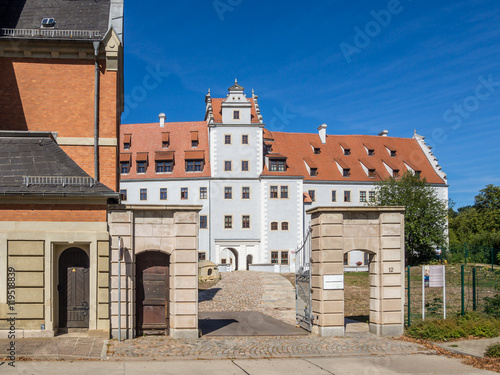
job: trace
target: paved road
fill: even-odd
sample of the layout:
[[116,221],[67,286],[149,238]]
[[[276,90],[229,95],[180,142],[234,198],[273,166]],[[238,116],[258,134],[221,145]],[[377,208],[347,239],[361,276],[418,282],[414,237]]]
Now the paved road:
[[492,372],[477,369],[461,364],[459,360],[448,358],[443,356],[418,354],[420,355],[405,355],[322,358],[280,359],[251,359],[190,361],[175,360],[163,362],[155,361],[144,362],[140,361],[116,362],[112,361],[76,362],[16,362],[16,368],[5,368],[5,364],[0,367],[0,373],[5,374],[30,374],[45,375],[70,374],[74,375],[89,374],[123,375],[134,374],[141,374],[220,375],[278,375],[282,374],[333,375],[355,374],[368,375],[399,374],[434,374],[441,375],[458,374],[476,375],[497,374]]
[[253,311],[238,312],[230,311],[228,312],[199,312],[199,328],[204,336],[279,336],[302,335],[309,335],[309,332],[303,329],[274,318],[259,312]]

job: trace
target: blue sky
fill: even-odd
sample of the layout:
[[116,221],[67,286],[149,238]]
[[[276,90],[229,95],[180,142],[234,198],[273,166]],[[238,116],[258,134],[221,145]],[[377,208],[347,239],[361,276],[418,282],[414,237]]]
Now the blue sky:
[[384,129],[389,129],[389,136],[412,137],[414,129],[425,137],[448,177],[450,198],[457,203],[455,208],[473,203],[474,197],[486,184],[500,185],[500,5],[496,0],[438,1],[417,0],[363,1],[322,1],[316,2],[243,0],[129,1],[125,2],[125,82],[126,110],[121,118],[123,123],[157,122],[160,111],[166,113],[168,121],[204,120],[204,97],[209,87],[213,97],[224,97],[236,77],[249,96],[253,87],[257,95],[266,126],[275,131],[314,132],[321,123],[328,124],[327,134],[376,134]]

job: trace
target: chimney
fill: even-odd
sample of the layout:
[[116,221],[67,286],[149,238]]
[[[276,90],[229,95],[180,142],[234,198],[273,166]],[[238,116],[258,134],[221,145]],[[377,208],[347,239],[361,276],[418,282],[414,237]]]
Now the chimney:
[[160,113],[159,115],[160,123],[160,127],[164,127],[165,123],[166,115],[164,113]]
[[377,135],[387,137],[388,133],[389,133],[388,130],[384,130],[382,131]]
[[326,131],[327,125],[325,124],[323,124],[318,127],[318,128],[320,140],[321,140],[322,144],[326,144]]

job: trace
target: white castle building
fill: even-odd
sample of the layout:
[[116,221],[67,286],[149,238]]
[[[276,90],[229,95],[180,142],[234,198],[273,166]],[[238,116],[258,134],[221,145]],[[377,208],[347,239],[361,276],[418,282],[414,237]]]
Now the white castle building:
[[[207,259],[233,270],[251,269],[287,272],[294,259],[294,252],[303,241],[310,223],[306,210],[318,206],[364,206],[374,199],[374,183],[392,176],[396,178],[409,170],[426,178],[428,183],[436,188],[439,198],[448,200],[446,176],[421,136],[415,133],[413,138],[390,138],[385,130],[377,136],[357,135],[326,135],[326,124],[320,125],[316,134],[275,132],[266,129],[255,94],[247,98],[242,87],[236,81],[225,98],[212,98],[209,91],[206,97],[205,121],[169,123],[165,122],[165,115],[161,113],[159,123],[121,125],[120,152],[121,181],[120,188],[123,204],[159,205],[194,204],[201,205],[199,239],[199,260]],[[345,256],[344,263],[350,267],[368,262],[362,252],[354,251]]]

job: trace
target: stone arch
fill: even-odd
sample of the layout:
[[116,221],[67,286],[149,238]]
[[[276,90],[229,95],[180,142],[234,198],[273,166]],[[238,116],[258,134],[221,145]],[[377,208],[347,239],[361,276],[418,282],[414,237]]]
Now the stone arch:
[[90,300],[90,261],[87,252],[78,246],[69,246],[58,256],[58,323],[59,331],[63,332],[73,328],[89,328]]
[[[224,254],[228,254],[227,258],[230,259],[232,258],[233,259],[231,269],[233,269],[233,266],[235,271],[239,269],[239,264],[238,266],[239,260],[239,254],[237,250],[231,247],[225,247],[221,252],[221,258],[224,258]],[[229,255],[232,254],[232,257]]]
[[359,249],[370,254],[370,332],[380,335],[394,336],[403,334],[404,314],[404,258],[404,207],[318,207],[307,211],[311,215],[312,237],[312,314],[319,318],[314,320],[313,332],[322,336],[344,336],[344,315],[343,254]]
[[166,334],[168,334],[170,306],[169,300],[170,282],[170,256],[162,251],[141,251],[136,256],[136,318],[136,326],[137,334],[141,335],[146,332],[157,332],[162,331]]
[[248,254],[246,258],[246,270],[249,270],[250,268],[250,266],[253,262],[253,256],[252,254]]

